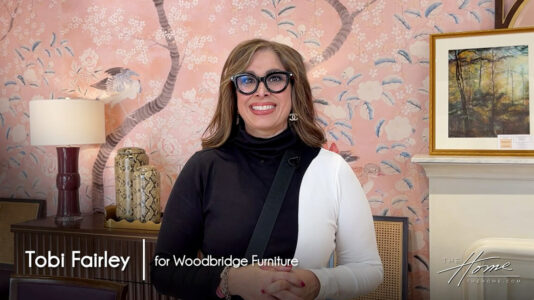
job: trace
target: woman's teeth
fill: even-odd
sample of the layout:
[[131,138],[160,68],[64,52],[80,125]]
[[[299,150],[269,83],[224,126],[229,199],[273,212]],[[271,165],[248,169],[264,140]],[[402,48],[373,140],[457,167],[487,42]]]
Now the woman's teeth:
[[253,111],[254,110],[258,110],[262,111],[272,109],[274,109],[275,106],[273,105],[265,105],[261,106],[252,106]]

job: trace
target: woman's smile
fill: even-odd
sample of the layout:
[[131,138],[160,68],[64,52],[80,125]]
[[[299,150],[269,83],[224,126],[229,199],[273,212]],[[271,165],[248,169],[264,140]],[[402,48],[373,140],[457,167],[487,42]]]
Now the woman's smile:
[[276,104],[272,103],[261,103],[259,104],[254,104],[250,105],[250,107],[254,114],[259,115],[266,115],[272,113],[276,107]]

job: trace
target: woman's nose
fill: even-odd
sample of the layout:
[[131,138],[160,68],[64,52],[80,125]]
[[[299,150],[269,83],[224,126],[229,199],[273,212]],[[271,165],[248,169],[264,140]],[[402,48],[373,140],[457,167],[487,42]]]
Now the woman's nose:
[[265,82],[261,81],[260,82],[258,88],[256,92],[256,95],[260,96],[264,96],[269,94],[270,93],[268,89],[266,87]]

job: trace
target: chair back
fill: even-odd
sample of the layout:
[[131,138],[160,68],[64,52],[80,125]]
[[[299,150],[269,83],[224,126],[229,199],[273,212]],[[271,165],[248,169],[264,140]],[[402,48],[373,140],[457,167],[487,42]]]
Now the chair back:
[[14,270],[14,236],[11,230],[11,225],[14,224],[47,216],[46,215],[46,200],[28,199],[0,198],[0,283],[0,299],[7,299],[9,294],[9,279]]
[[14,262],[14,237],[11,231],[11,225],[17,223],[44,217],[46,216],[46,200],[26,199],[0,198],[0,246],[0,269],[5,269],[5,266],[10,265],[12,266]]
[[10,300],[32,300],[36,299],[45,300],[92,300],[96,299],[103,300],[122,300],[126,299],[127,285],[120,283],[110,281],[62,277],[57,277],[30,275],[13,275],[10,281]]
[[361,300],[369,300],[373,299],[380,300],[403,300],[407,299],[407,274],[408,242],[408,217],[378,216],[373,216],[378,250],[380,256],[382,261],[384,272],[384,280],[374,292],[356,299]]

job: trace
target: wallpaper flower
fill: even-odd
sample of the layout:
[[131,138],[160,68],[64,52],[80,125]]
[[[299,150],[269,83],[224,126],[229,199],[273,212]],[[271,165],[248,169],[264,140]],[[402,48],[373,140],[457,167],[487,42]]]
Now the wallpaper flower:
[[374,215],[409,216],[409,299],[428,299],[429,276],[428,271],[428,182],[423,170],[409,161],[413,155],[427,152],[428,136],[429,34],[493,28],[494,1],[382,0],[243,0],[221,1],[194,0],[140,1],[4,0],[0,17],[0,196],[7,197],[48,199],[47,214],[55,214],[57,197],[55,188],[56,156],[54,147],[34,147],[30,145],[28,103],[32,100],[64,97],[100,99],[106,102],[106,130],[109,137],[107,144],[81,147],[80,159],[82,211],[101,210],[104,206],[115,202],[113,160],[118,148],[135,145],[146,149],[152,164],[158,167],[162,175],[162,199],[164,205],[175,180],[185,162],[200,146],[200,137],[215,108],[220,70],[229,51],[242,40],[258,36],[290,45],[302,53],[307,61],[318,118],[329,139],[326,147],[341,154],[350,164],[362,183]]

